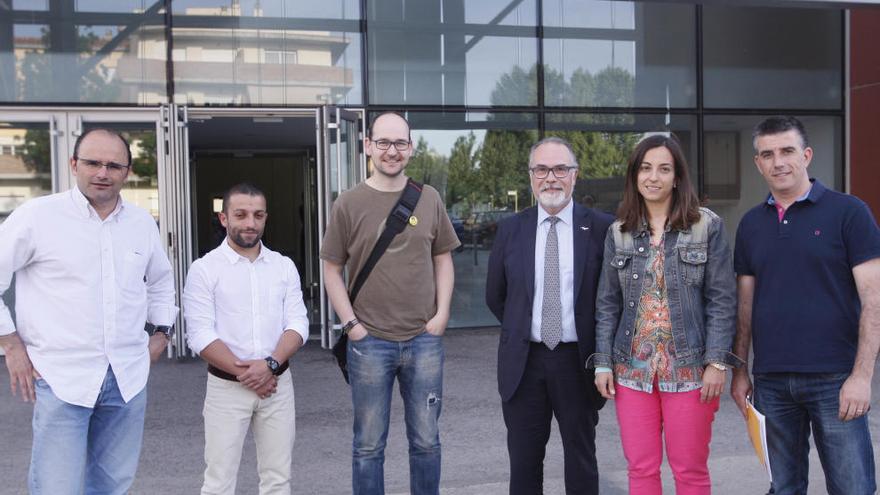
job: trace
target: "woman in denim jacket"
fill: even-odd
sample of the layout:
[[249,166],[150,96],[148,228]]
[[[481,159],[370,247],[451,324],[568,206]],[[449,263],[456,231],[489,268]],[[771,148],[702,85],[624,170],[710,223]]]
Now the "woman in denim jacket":
[[626,173],[624,193],[616,222],[608,230],[597,302],[596,353],[591,357],[596,368],[595,386],[606,399],[616,399],[616,409],[624,452],[628,463],[630,494],[661,494],[662,432],[678,495],[710,494],[711,488],[707,464],[712,424],[729,367],[739,364],[731,349],[735,332],[736,290],[729,244],[720,217],[700,206],[688,175],[688,167],[678,141],[671,137],[656,135],[641,140],[631,155]]

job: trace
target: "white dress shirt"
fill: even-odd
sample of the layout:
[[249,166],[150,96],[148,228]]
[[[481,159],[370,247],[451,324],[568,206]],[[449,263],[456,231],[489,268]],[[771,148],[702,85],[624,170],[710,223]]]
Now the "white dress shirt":
[[[578,342],[574,318],[574,270],[573,201],[569,199],[569,203],[556,215],[560,219],[556,226],[558,242],[562,320],[562,342]],[[541,322],[544,288],[544,262],[546,243],[550,228],[550,222],[544,221],[550,216],[539,203],[538,208],[535,250],[534,298],[533,303],[531,329],[531,340],[535,342],[541,342]]]
[[[17,330],[26,346],[30,360],[58,398],[71,404],[92,408],[97,400],[109,364],[115,374],[123,399],[128,402],[146,386],[149,370],[148,336],[144,329],[145,322],[161,325],[172,325],[177,315],[172,268],[162,247],[156,222],[146,211],[120,199],[115,210],[103,221],[75,186],[68,191],[30,200],[16,209],[0,227],[0,294],[7,290],[15,273]],[[0,336],[17,331],[8,310],[0,301]]]
[[253,262],[233,251],[227,237],[219,246],[194,263],[188,274],[183,296],[183,306],[189,347],[197,354],[214,341],[220,339],[238,359],[263,359],[275,350],[284,331],[291,330],[298,332],[306,343],[309,335],[309,323],[301,288],[300,278],[294,262],[260,243],[260,254]]

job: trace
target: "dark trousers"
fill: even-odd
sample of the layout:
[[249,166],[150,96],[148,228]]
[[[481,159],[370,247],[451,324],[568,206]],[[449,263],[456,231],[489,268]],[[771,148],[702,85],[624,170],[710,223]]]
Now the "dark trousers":
[[559,427],[564,451],[564,470],[566,495],[598,495],[598,475],[595,451],[595,428],[598,422],[598,412],[592,398],[594,394],[587,388],[595,386],[587,381],[576,343],[563,343],[552,351],[542,344],[533,343],[530,348],[523,377],[513,397],[501,405],[508,433],[507,440],[510,463],[510,495],[534,495],[543,493],[543,464],[546,446],[551,430],[551,419],[555,416]]

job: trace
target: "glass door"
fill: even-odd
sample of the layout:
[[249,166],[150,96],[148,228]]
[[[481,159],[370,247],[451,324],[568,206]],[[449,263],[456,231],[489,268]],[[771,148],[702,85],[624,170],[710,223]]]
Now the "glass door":
[[[55,113],[0,109],[0,225],[19,206],[30,199],[49,194],[59,190],[58,179],[59,171],[63,171],[66,162],[58,160],[59,134],[58,126],[59,114]],[[13,279],[3,294],[3,301],[15,320],[15,284]],[[0,355],[4,355],[1,348]]]
[[[183,242],[187,232],[180,222],[185,204],[180,202],[180,192],[185,177],[178,170],[179,164],[173,151],[178,148],[178,135],[186,126],[181,124],[180,109],[174,106],[163,106],[151,108],[116,110],[89,110],[66,113],[66,155],[72,158],[75,140],[84,132],[96,128],[108,128],[121,133],[129,142],[132,154],[132,167],[128,178],[121,192],[123,199],[148,211],[156,222],[174,271],[177,305],[181,305],[180,295],[188,262],[184,259],[187,252]],[[185,330],[181,315],[176,324],[177,330],[175,339],[168,348],[168,357],[182,357],[187,355],[188,349],[185,343]],[[68,167],[68,181],[71,186],[74,182]]]
[[[327,106],[322,109],[318,130],[321,143],[319,161],[318,185],[319,195],[319,245],[323,238],[328,218],[334,202],[341,193],[355,186],[366,178],[366,162],[362,147],[364,112],[360,110],[348,110],[331,106]],[[324,316],[321,332],[322,347],[329,348],[335,343],[341,330],[341,325],[327,298],[326,291],[321,290],[321,311]],[[321,277],[321,287],[324,288],[323,271]]]

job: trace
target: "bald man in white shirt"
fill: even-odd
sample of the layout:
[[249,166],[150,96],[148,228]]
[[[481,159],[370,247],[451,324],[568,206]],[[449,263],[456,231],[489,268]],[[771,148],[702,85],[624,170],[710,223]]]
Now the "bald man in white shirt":
[[[32,455],[28,481],[30,494],[125,494],[134,479],[142,442],[147,382],[151,359],[156,360],[166,347],[177,314],[171,265],[163,249],[155,220],[148,212],[123,200],[119,194],[131,167],[130,147],[122,135],[108,129],[93,129],[78,137],[70,165],[77,182],[72,190],[30,200],[16,209],[0,227],[0,294],[6,291],[16,275],[16,323],[5,306],[0,302],[0,345],[4,348],[13,396],[19,389],[25,401],[35,401]],[[150,336],[144,332],[146,321],[157,328]]]
[[193,264],[188,275],[183,298],[184,314],[187,324],[189,346],[210,364],[204,408],[206,469],[201,494],[234,494],[243,442],[249,428],[253,424],[257,454],[261,495],[289,495],[295,426],[294,392],[288,361],[308,338],[308,319],[302,296],[299,273],[291,260],[267,248],[261,241],[267,218],[265,195],[253,185],[244,183],[232,187],[224,196],[220,219],[228,234],[219,246]]

